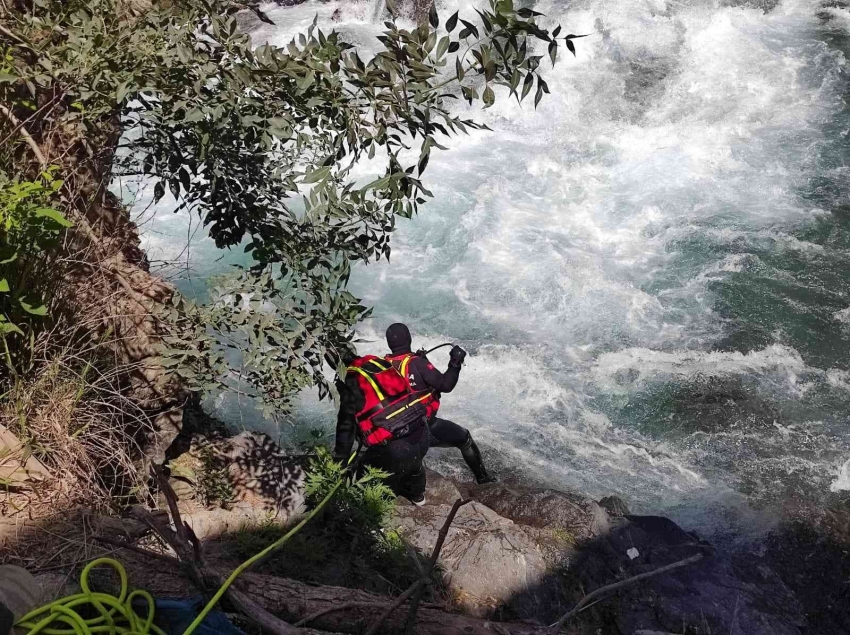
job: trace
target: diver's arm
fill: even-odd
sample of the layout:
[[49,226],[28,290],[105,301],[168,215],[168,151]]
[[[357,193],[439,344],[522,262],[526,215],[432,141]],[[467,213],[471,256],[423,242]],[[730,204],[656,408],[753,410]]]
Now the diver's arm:
[[450,365],[446,372],[442,373],[438,370],[423,356],[414,358],[410,361],[414,370],[422,379],[428,387],[437,392],[444,393],[450,393],[458,383],[460,371],[460,366]]
[[339,460],[347,460],[350,455],[357,431],[356,414],[362,407],[364,399],[353,373],[349,373],[345,382],[337,380],[336,386],[340,396],[340,408],[338,414],[336,430],[336,439],[334,453],[334,457]]

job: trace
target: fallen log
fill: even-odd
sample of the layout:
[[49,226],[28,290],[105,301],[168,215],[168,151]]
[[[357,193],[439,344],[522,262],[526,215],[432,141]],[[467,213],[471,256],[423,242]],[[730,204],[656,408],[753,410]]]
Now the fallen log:
[[[359,590],[332,586],[313,586],[295,580],[254,573],[244,573],[235,585],[259,606],[291,623],[327,610],[328,612],[315,618],[310,624],[316,628],[344,633],[362,633],[387,606],[388,597]],[[449,612],[421,605],[417,613],[416,634],[424,635],[551,635],[552,630],[544,626],[490,621]],[[383,634],[403,634],[407,617],[406,611],[396,611],[388,616],[379,632]],[[329,611],[343,602],[348,605],[345,611]]]

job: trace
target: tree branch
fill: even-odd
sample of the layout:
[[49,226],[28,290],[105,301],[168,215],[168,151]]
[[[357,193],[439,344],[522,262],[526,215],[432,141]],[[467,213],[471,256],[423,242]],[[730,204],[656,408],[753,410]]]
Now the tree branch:
[[28,131],[8,108],[2,104],[0,104],[0,110],[15,128],[19,129],[21,135],[32,150],[41,165],[42,169],[46,168],[48,164],[48,161],[38,145]]
[[607,593],[633,584],[640,581],[695,563],[703,558],[703,554],[699,553],[690,557],[659,568],[652,571],[640,574],[600,588],[584,596],[572,610],[565,614],[556,622],[549,627],[556,631],[560,629],[565,623],[579,613],[583,607],[593,600]]

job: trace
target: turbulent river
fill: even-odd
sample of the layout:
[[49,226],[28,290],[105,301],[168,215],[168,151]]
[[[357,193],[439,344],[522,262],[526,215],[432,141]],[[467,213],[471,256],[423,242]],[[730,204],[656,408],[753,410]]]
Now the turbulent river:
[[[489,111],[472,113],[494,130],[451,140],[450,150],[433,156],[425,180],[436,196],[394,235],[392,262],[358,268],[351,286],[376,312],[361,329],[363,351],[382,351],[382,332],[393,320],[409,323],[417,346],[456,340],[471,352],[456,391],[444,399],[442,414],[469,428],[502,470],[593,495],[619,494],[638,512],[668,514],[690,528],[750,535],[768,529],[782,507],[796,500],[818,500],[850,488],[850,202],[848,75],[850,9],[822,1],[600,0],[539,0],[535,7],[571,32],[591,34],[577,42],[578,52],[543,73],[552,91],[537,109],[501,98]],[[140,218],[151,259],[183,258],[193,273],[177,281],[185,292],[203,287],[203,278],[238,260],[238,254],[221,257],[184,214],[168,214],[167,206]],[[318,13],[320,22],[367,52],[376,48],[372,3],[328,2],[287,8],[265,7],[277,26],[260,25],[251,36],[283,46]],[[291,427],[278,430],[260,419],[251,405],[220,398],[215,404],[229,421],[293,439]],[[299,425],[333,431],[333,406],[305,394],[294,419]],[[453,454],[442,450],[428,459],[460,471]],[[446,16],[457,6],[440,4]],[[445,349],[434,361],[446,364]]]

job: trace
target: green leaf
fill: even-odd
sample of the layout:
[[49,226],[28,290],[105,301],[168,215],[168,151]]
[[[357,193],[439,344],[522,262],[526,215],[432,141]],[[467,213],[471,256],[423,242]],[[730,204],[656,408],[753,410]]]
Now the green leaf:
[[56,210],[51,208],[41,207],[43,208],[38,208],[33,212],[36,217],[43,218],[47,218],[53,221],[63,227],[69,227],[73,225],[66,217]]
[[449,36],[443,36],[440,40],[437,47],[436,55],[437,59],[441,58],[447,51],[451,41]]
[[436,7],[436,2],[432,2],[432,4],[429,13],[429,22],[431,26],[435,29],[439,26],[439,19]]
[[307,174],[302,181],[303,184],[312,184],[320,181],[324,179],[329,175],[331,167],[330,166],[326,166],[313,171]]
[[10,291],[10,287],[8,282],[7,279],[3,278],[1,279],[0,280],[0,293],[7,293]]
[[28,313],[38,316],[46,316],[48,312],[46,305],[34,306],[22,299],[20,299],[19,302],[20,306]]
[[456,11],[451,17],[447,20],[445,28],[446,28],[447,32],[451,33],[456,27],[458,22],[459,12]]
[[479,32],[477,27],[472,23],[465,20],[461,19],[462,24],[467,28],[464,30],[468,30],[471,33],[477,38],[479,37]]
[[2,320],[3,316],[0,316],[0,335],[6,335],[11,333],[15,333],[24,336],[24,332],[16,325],[3,319]]
[[530,91],[533,85],[534,80],[534,76],[532,72],[527,72],[524,79],[522,91],[521,92],[520,101],[525,98]]
[[543,84],[541,84],[542,80],[538,77],[538,84],[537,89],[534,100],[534,104],[535,108],[537,107],[542,98],[543,92],[544,92],[543,88]]
[[373,181],[365,186],[362,190],[368,190],[375,189],[379,190],[385,188],[392,180],[390,176],[388,176]]
[[495,96],[494,92],[488,84],[485,89],[483,93],[483,100],[486,108],[492,106],[495,101]]

